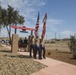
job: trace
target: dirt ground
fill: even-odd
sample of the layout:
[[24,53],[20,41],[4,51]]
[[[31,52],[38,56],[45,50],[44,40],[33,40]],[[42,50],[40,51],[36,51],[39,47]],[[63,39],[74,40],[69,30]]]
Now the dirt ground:
[[12,54],[10,51],[10,49],[8,49],[4,47],[3,48],[0,44],[0,75],[31,75],[31,74],[40,70],[43,68],[47,67],[46,66],[40,63],[33,60],[31,60],[33,59],[28,56],[16,54]]
[[55,59],[61,61],[66,62],[71,64],[76,65],[76,59],[73,59],[73,57],[72,53],[69,49],[67,44],[62,45],[64,44],[60,45],[62,44],[47,44],[46,47],[46,55],[47,57]]
[[[26,56],[15,54],[10,53],[10,49],[8,49],[4,47],[3,48],[0,44],[0,75],[29,75],[40,70],[41,69],[46,67],[46,66],[40,63],[33,61],[32,59],[27,56]],[[72,53],[69,49],[67,45],[63,45],[59,44],[61,45],[57,44],[58,45],[54,44],[49,44],[51,45],[46,45],[46,55],[47,57],[55,59],[61,61],[75,65],[76,65],[76,60],[74,59],[73,58]]]

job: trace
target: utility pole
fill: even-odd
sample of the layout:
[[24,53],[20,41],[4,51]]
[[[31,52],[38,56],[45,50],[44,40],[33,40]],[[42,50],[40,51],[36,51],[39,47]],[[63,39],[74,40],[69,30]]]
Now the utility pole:
[[46,41],[47,39],[47,34],[46,36]]
[[[0,27],[0,37],[1,35],[1,25]],[[0,2],[0,7],[1,5],[1,0]]]
[[59,36],[59,41],[60,39],[60,34]]
[[1,5],[1,0],[0,2],[0,7]]
[[31,35],[33,35],[33,30],[31,30]]
[[1,25],[0,27],[0,37],[1,35]]
[[56,39],[56,31],[55,33],[55,41]]

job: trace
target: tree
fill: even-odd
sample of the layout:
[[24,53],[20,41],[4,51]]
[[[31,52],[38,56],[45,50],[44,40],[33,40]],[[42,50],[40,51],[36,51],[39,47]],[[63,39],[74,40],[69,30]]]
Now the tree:
[[2,7],[0,5],[0,33],[1,35],[1,31],[2,19],[2,14],[1,16],[2,11]]
[[[2,9],[2,15],[1,13],[2,17],[2,23],[3,27],[6,27],[9,37],[10,42],[11,44],[11,26],[15,24],[15,25],[24,23],[25,22],[24,17],[19,14],[19,11],[15,10],[14,9],[14,8],[8,5],[8,8],[6,9]],[[16,34],[16,31],[15,32]]]
[[[23,24],[25,21],[23,16],[19,15],[19,11],[15,10],[13,13],[13,22],[15,25],[16,27],[17,25],[18,24]],[[17,30],[16,28],[14,33],[16,34]]]
[[[2,23],[3,27],[6,27],[9,37],[10,42],[11,40],[11,35],[10,37],[11,32],[9,22],[8,17],[8,13],[6,9],[2,9]],[[9,28],[8,29],[8,27],[9,27]]]
[[68,45],[69,45],[69,47],[73,54],[73,58],[76,59],[76,36],[74,35],[75,36],[70,36],[70,41]]
[[0,27],[2,24],[2,7],[0,5]]

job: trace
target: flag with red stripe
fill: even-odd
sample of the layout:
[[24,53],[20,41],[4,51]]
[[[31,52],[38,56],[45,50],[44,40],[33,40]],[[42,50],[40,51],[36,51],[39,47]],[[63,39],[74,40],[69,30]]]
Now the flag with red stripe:
[[39,11],[38,13],[37,22],[36,22],[35,33],[34,31],[35,36],[38,36],[38,32],[39,26]]
[[47,18],[47,14],[46,12],[43,20],[43,25],[42,34],[42,38],[44,38],[46,31],[46,22]]

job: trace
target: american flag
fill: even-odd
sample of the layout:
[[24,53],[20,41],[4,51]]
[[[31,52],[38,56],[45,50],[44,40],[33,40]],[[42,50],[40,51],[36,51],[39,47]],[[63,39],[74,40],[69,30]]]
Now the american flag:
[[34,31],[35,36],[38,36],[38,32],[39,26],[39,11],[38,13],[37,22],[36,22],[35,33]]
[[44,38],[46,31],[46,22],[47,18],[47,14],[46,12],[43,20],[43,25],[42,34],[42,38]]

